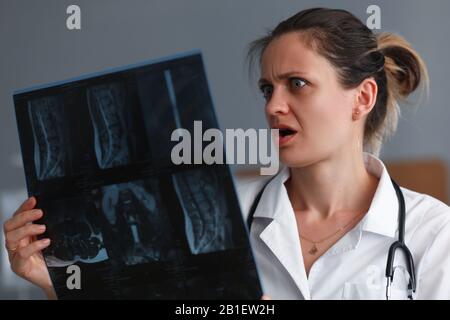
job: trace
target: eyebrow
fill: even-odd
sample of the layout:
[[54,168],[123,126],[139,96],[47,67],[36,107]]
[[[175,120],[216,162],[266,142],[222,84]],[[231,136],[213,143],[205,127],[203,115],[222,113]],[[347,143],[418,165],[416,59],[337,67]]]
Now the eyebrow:
[[[298,71],[293,71],[285,73],[276,76],[277,79],[282,80],[288,79],[294,76],[300,76],[304,75],[304,76],[308,75],[304,72]],[[258,85],[267,84],[265,83],[270,83],[270,81],[264,78],[260,78],[258,81]]]

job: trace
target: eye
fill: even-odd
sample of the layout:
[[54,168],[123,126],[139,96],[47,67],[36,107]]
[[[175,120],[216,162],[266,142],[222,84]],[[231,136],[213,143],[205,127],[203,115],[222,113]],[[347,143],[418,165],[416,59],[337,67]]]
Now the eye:
[[273,88],[272,86],[267,84],[264,84],[260,86],[260,90],[262,93],[265,100],[269,99],[272,94],[273,90]]
[[306,81],[300,78],[291,78],[290,81],[291,84],[294,89],[299,89],[305,86],[307,83]]

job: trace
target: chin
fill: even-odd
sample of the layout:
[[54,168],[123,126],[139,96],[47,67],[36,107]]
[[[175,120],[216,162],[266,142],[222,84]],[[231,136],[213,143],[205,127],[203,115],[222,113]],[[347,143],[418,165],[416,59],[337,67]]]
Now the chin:
[[298,148],[279,148],[279,157],[280,163],[288,167],[296,168],[306,167],[318,162],[325,157],[321,157],[318,152],[305,151],[301,150],[297,147]]
[[279,159],[282,164],[288,167],[303,167],[308,165],[311,164],[312,160],[310,157],[307,157],[300,152],[294,152],[286,150],[280,150],[279,153]]

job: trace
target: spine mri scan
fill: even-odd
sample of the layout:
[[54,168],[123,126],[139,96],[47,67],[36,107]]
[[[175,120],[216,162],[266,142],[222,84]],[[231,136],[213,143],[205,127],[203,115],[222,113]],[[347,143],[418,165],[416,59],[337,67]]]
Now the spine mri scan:
[[88,89],[87,92],[89,106],[89,110],[94,128],[95,152],[99,167],[105,169],[128,164],[130,161],[130,154],[127,141],[127,131],[126,122],[124,118],[125,110],[125,102],[123,89],[118,84],[105,84]]
[[224,250],[232,247],[231,238],[231,226],[228,218],[226,204],[223,193],[218,178],[214,173],[203,170],[192,170],[194,171],[176,173],[172,177],[177,195],[181,203],[185,220],[185,230],[191,252],[194,254],[206,253]]
[[61,99],[57,97],[45,97],[39,99],[33,100],[28,103],[28,111],[31,121],[34,143],[34,160],[36,175],[38,180],[44,180],[53,178],[62,177],[66,174],[66,162],[65,135],[63,125],[64,109]]

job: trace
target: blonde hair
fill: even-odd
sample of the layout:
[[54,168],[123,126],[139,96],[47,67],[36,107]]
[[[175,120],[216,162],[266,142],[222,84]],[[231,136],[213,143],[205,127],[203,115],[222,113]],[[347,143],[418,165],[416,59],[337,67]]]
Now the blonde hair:
[[[420,86],[427,95],[429,91],[429,75],[425,63],[419,54],[413,48],[409,42],[398,34],[390,33],[381,33],[376,35],[377,43],[377,50],[381,52],[385,57],[384,68],[387,80],[387,87],[386,116],[384,120],[377,130],[369,134],[365,133],[364,138],[364,150],[378,156],[380,152],[382,143],[394,134],[397,128],[399,118],[401,115],[400,102],[406,102],[406,98]],[[366,123],[366,127],[371,125]]]

